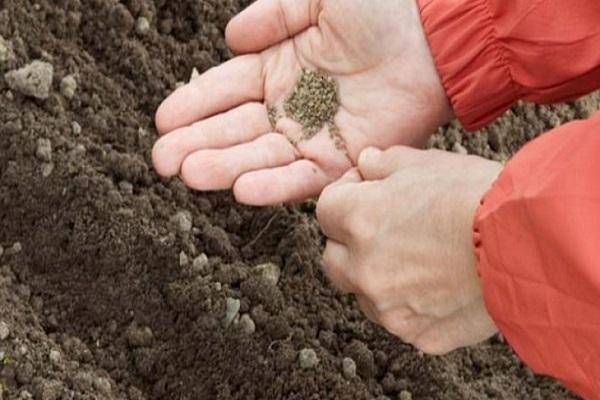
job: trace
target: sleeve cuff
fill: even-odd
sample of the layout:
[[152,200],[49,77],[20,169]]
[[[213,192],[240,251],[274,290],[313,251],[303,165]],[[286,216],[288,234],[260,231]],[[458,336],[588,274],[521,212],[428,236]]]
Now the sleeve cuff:
[[422,21],[435,62],[447,94],[451,101],[455,114],[465,128],[469,130],[476,130],[490,123],[512,105],[519,98],[517,87],[513,81],[506,57],[496,37],[492,16],[487,0],[417,0],[420,10]]

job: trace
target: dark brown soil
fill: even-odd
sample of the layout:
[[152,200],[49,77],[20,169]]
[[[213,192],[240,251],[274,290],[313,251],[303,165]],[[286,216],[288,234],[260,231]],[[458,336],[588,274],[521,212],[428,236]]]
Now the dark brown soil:
[[[260,209],[245,208],[234,203],[228,194],[195,194],[185,189],[179,180],[161,180],[151,170],[150,153],[155,136],[152,117],[157,105],[180,81],[187,80],[194,66],[203,71],[231,56],[223,40],[223,30],[229,18],[249,1],[238,0],[125,0],[0,0],[0,34],[10,46],[14,57],[0,61],[0,276],[0,335],[9,334],[0,344],[0,399],[373,399],[560,399],[573,398],[551,380],[534,376],[499,339],[440,358],[424,356],[364,320],[351,297],[336,294],[318,269],[322,241],[310,204]],[[600,104],[597,97],[551,108],[522,105],[480,135],[466,136],[455,125],[439,131],[431,145],[505,160],[526,141],[563,121],[586,116]],[[48,100],[34,99],[9,90],[3,74],[38,59],[53,64],[54,79]],[[302,370],[297,355],[304,349],[315,350],[319,363]],[[358,375],[347,381],[341,368],[345,357],[354,359]],[[62,78],[73,74],[78,85],[71,100],[65,87]],[[268,262],[280,266],[280,279],[272,266],[256,272],[254,266]],[[226,308],[235,311],[240,306],[231,324],[224,323]],[[151,23],[145,30],[140,16]]]

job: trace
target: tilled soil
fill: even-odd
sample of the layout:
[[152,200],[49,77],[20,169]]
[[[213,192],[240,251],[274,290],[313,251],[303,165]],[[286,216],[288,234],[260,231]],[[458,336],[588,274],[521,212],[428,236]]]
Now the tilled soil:
[[[313,217],[314,203],[259,209],[237,206],[229,194],[199,194],[188,191],[178,180],[161,180],[151,170],[150,153],[155,134],[151,117],[160,101],[196,67],[200,72],[231,57],[222,37],[227,20],[249,2],[240,0],[51,0],[0,0],[0,99],[0,391],[0,399],[393,399],[565,399],[574,398],[551,380],[533,375],[497,337],[482,345],[437,358],[423,355],[363,319],[352,297],[339,294],[327,283],[318,266],[323,239]],[[577,102],[553,107],[519,105],[497,123],[479,134],[467,135],[455,124],[439,130],[430,145],[504,161],[529,139],[565,121],[588,116],[600,103],[598,95]],[[53,79],[47,99],[35,99],[10,90],[3,73],[25,66],[36,59],[53,65]]]

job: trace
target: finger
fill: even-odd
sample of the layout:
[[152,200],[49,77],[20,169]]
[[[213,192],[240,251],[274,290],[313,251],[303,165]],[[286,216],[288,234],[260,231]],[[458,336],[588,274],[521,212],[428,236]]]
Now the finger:
[[365,180],[380,180],[384,179],[403,168],[410,166],[419,161],[426,152],[424,151],[402,146],[396,146],[384,151],[382,151],[374,147],[370,147],[362,151],[358,160],[358,166],[360,173]]
[[159,175],[168,177],[176,175],[180,172],[183,161],[189,154],[202,149],[220,149],[250,141],[265,133],[269,132],[272,128],[269,121],[266,107],[260,103],[248,103],[230,111],[206,119],[189,126],[181,128],[161,137],[156,143],[153,149],[153,165]]
[[361,310],[370,321],[378,325],[382,325],[377,315],[376,309],[372,302],[370,302],[365,296],[356,295],[357,301]]
[[295,35],[317,23],[322,1],[316,0],[259,0],[231,20],[226,29],[226,39],[229,46],[234,52],[241,53],[258,52]]
[[356,171],[350,170],[342,179],[327,187],[320,196],[317,204],[316,215],[318,221],[324,234],[329,238],[345,244],[348,240],[350,235],[347,231],[347,222],[351,214],[360,189],[364,184],[359,183],[360,181]]
[[331,183],[332,179],[314,162],[305,159],[294,162],[287,166],[250,172],[243,175],[234,183],[234,193],[237,200],[241,203],[257,206],[263,206],[277,204],[282,202],[299,201],[318,195],[327,184]]
[[200,150],[188,156],[183,162],[181,170],[181,177],[186,185],[196,190],[209,191],[230,189],[234,183],[241,175],[250,171],[287,165],[295,161],[297,157],[296,150],[290,143],[286,137],[280,134],[272,133],[261,136],[254,141],[223,149],[216,149]]
[[419,316],[412,314],[408,309],[403,308],[399,309],[384,313],[379,317],[384,328],[390,333],[398,337],[406,343],[412,344],[416,339],[423,332],[435,322],[429,317]]
[[350,264],[350,258],[346,246],[328,239],[323,256],[322,263],[323,270],[334,286],[346,293],[356,292],[356,288],[351,279],[351,274],[352,268]]
[[443,355],[460,348],[477,344],[491,337],[497,332],[497,328],[487,312],[483,303],[478,303],[471,306],[467,310],[462,310],[434,324],[423,332],[413,343],[418,348],[427,354],[436,355]]
[[331,187],[339,186],[352,183],[358,183],[362,182],[362,178],[359,172],[358,168],[351,168],[341,177],[337,180],[328,186]]
[[262,74],[262,62],[259,55],[247,55],[235,58],[219,66],[212,68],[186,85],[178,89],[167,98],[160,106],[156,114],[156,128],[161,133],[166,133],[231,108],[250,101],[260,101],[263,97],[264,80]]

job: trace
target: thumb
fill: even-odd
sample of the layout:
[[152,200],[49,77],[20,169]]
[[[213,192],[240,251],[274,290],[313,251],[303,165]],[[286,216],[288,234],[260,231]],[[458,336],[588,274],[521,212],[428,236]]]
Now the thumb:
[[364,179],[368,181],[385,179],[401,169],[413,164],[423,151],[407,147],[401,146],[396,146],[384,151],[382,151],[374,147],[370,147],[363,150],[359,156],[358,163],[358,168],[361,175]]
[[322,2],[317,0],[258,0],[231,20],[226,29],[226,40],[231,49],[237,53],[243,53],[258,52],[293,36],[312,26],[317,24]]

